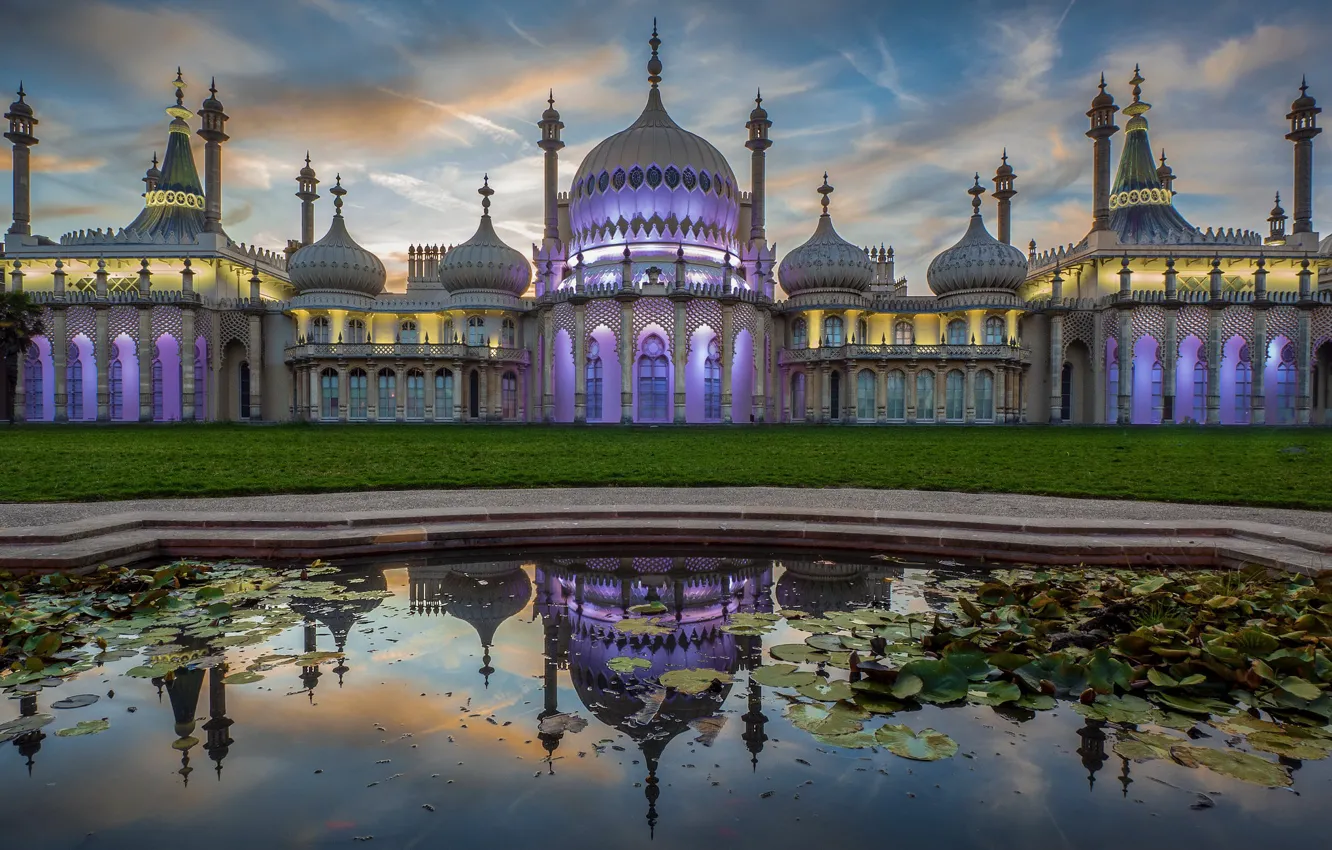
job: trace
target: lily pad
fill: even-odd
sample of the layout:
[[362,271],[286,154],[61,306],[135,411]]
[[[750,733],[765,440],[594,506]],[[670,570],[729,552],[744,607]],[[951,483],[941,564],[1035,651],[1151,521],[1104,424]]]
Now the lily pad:
[[1328,757],[1332,749],[1332,741],[1324,739],[1304,738],[1273,732],[1255,732],[1247,736],[1247,742],[1251,748],[1292,759],[1307,760],[1320,760]]
[[856,731],[837,735],[813,734],[814,739],[820,743],[831,746],[849,749],[866,749],[874,747],[879,743],[875,734],[867,731]]
[[618,656],[607,661],[607,667],[614,672],[622,674],[629,674],[638,669],[644,669],[649,668],[653,665],[650,660],[643,658],[631,656]]
[[1157,759],[1169,759],[1172,747],[1182,744],[1179,738],[1152,732],[1125,730],[1120,735],[1113,749],[1116,754],[1129,760],[1139,762]]
[[1087,670],[1062,653],[1053,653],[1037,659],[1013,672],[1032,691],[1045,692],[1041,682],[1049,682],[1053,688],[1055,696],[1067,696],[1080,693],[1088,686]]
[[1219,774],[1242,781],[1266,787],[1288,787],[1293,783],[1289,771],[1284,767],[1251,754],[1229,749],[1223,750],[1185,744],[1179,744],[1171,748],[1170,755],[1178,763],[1188,767],[1205,767]]
[[834,702],[852,699],[855,694],[847,681],[836,680],[817,679],[813,682],[797,687],[797,692],[808,698],[826,702]]
[[567,733],[576,733],[582,731],[587,725],[587,721],[575,713],[560,713],[541,719],[538,724],[538,731],[542,734],[553,735],[561,735]]
[[880,744],[898,756],[917,761],[933,761],[953,757],[958,749],[957,743],[945,734],[932,729],[923,729],[918,734],[905,725],[885,725],[876,730],[875,737]]
[[843,651],[842,637],[835,634],[815,634],[806,639],[806,645],[823,652],[838,652]]
[[99,701],[100,697],[94,694],[79,694],[56,701],[51,704],[52,709],[73,709],[80,708],[92,705]]
[[223,679],[223,682],[228,685],[239,685],[248,684],[260,681],[266,678],[261,674],[254,671],[246,670],[246,671],[230,674]]
[[624,618],[614,624],[614,630],[626,635],[647,636],[663,636],[673,633],[674,627],[662,624],[655,619],[641,618]]
[[666,613],[669,609],[660,600],[633,606],[628,609],[630,613],[642,615],[653,615]]
[[75,737],[89,735],[99,733],[109,728],[109,722],[106,718],[96,720],[86,720],[80,721],[73,727],[59,730],[55,733],[59,737]]
[[1154,722],[1160,719],[1161,713],[1151,702],[1133,695],[1121,696],[1098,696],[1093,704],[1075,704],[1074,710],[1085,717],[1108,722],[1137,724]]
[[724,685],[729,684],[733,681],[733,677],[730,673],[708,669],[682,669],[673,670],[663,674],[659,679],[662,685],[688,695],[695,695],[700,694],[712,688],[714,683]]
[[813,683],[817,675],[811,671],[801,671],[793,664],[775,664],[757,668],[750,673],[750,679],[761,685],[771,687],[785,687],[796,688]]
[[816,735],[839,735],[861,731],[863,727],[862,721],[870,716],[868,712],[850,703],[840,702],[831,707],[815,704],[799,702],[791,704],[786,713],[787,719],[795,726]]
[[824,618],[809,618],[790,622],[790,626],[797,630],[812,634],[831,634],[844,630],[843,626]]
[[926,702],[943,704],[964,699],[967,694],[969,681],[964,672],[952,667],[947,660],[934,660],[925,659],[910,662],[902,667],[899,675],[910,675],[920,678],[923,687],[915,695],[917,699]]
[[37,730],[53,722],[54,717],[48,714],[34,714],[0,724],[0,744],[7,742],[20,735]]
[[1018,701],[1022,695],[1021,689],[1015,683],[1001,681],[974,683],[969,686],[966,696],[967,701],[971,703],[992,706]]
[[817,650],[803,644],[783,644],[769,648],[769,654],[775,659],[799,664],[804,663],[811,663],[826,662],[829,657],[828,653]]
[[1025,694],[1013,704],[1018,707],[1027,709],[1033,711],[1045,711],[1054,709],[1057,705],[1057,701],[1054,697],[1044,694]]

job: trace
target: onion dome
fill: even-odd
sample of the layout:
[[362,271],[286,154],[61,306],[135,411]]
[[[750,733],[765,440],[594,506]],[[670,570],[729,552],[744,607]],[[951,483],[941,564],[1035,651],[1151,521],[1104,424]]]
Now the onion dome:
[[553,89],[549,90],[548,104],[548,108],[542,113],[542,121],[560,121],[560,115],[554,106]]
[[761,89],[756,90],[755,107],[751,112],[749,121],[763,121],[769,118],[767,111],[762,106]]
[[483,290],[496,291],[521,296],[530,286],[532,274],[531,265],[523,254],[503,242],[495,232],[489,212],[490,197],[495,191],[488,186],[488,174],[478,192],[483,197],[480,223],[476,232],[471,238],[448,251],[441,259],[439,265],[439,281],[450,292]]
[[874,268],[864,249],[846,241],[836,233],[829,211],[829,196],[833,191],[825,172],[823,185],[816,190],[822,195],[821,203],[823,210],[814,233],[810,239],[787,254],[779,266],[778,277],[783,290],[789,295],[815,290],[848,290],[859,292],[867,290],[873,280]]
[[309,152],[308,150],[305,159],[305,165],[298,171],[298,179],[309,179],[316,178],[316,173],[312,166]]
[[1291,112],[1299,112],[1311,109],[1316,106],[1315,98],[1307,94],[1307,78],[1302,78],[1302,83],[1300,89],[1301,95],[1293,101],[1291,107]]
[[653,53],[648,65],[650,88],[647,103],[640,117],[626,129],[603,140],[588,153],[576,172],[569,194],[570,224],[581,249],[638,238],[653,239],[665,236],[673,242],[731,248],[739,222],[740,193],[734,173],[721,152],[706,140],[680,127],[665,110],[659,89],[661,62],[656,52],[660,42],[655,27],[650,42]]
[[967,230],[961,240],[935,257],[927,269],[927,281],[932,291],[940,296],[963,291],[986,290],[1015,293],[1024,283],[1028,267],[1027,259],[1019,249],[995,239],[986,229],[980,212],[981,196],[984,192],[976,174],[975,185],[967,191],[972,197],[973,213]]
[[22,81],[17,92],[18,98],[15,102],[11,103],[8,111],[12,115],[24,116],[31,118],[34,114],[32,107],[25,100],[26,93]]
[[162,178],[162,171],[158,168],[159,162],[156,152],[153,153],[150,168],[146,170],[145,176],[142,180],[146,186],[146,192],[153,192],[161,182]]
[[1093,99],[1091,103],[1091,109],[1096,110],[1114,106],[1113,96],[1106,91],[1106,84],[1104,74],[1102,74],[1099,84],[1099,93]]
[[323,238],[296,251],[289,259],[288,270],[291,282],[298,294],[314,291],[339,291],[375,298],[383,291],[386,277],[385,268],[378,257],[355,242],[347,231],[342,213],[343,197],[348,191],[341,187],[339,174],[333,189],[335,212],[330,228]]
[[223,104],[216,97],[217,90],[215,84],[215,77],[210,82],[209,97],[203,101],[201,106],[202,110],[219,112],[223,111]]
[[205,195],[194,160],[190,140],[191,132],[187,121],[193,114],[182,104],[186,84],[179,68],[174,82],[176,103],[165,110],[172,119],[169,126],[168,140],[155,189],[145,192],[145,208],[125,229],[129,237],[135,241],[181,243],[193,243],[204,228]]

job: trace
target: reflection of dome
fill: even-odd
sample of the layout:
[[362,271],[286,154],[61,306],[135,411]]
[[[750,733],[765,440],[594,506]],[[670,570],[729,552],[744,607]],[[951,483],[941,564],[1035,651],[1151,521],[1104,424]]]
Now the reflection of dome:
[[894,567],[880,567],[824,561],[796,561],[784,560],[785,571],[777,583],[775,592],[778,603],[783,609],[796,609],[818,617],[833,611],[843,611],[866,606],[885,606],[890,598],[890,585],[882,580],[886,574],[900,574],[901,569]]
[[813,235],[810,239],[787,254],[780,264],[778,275],[783,290],[789,295],[811,290],[849,290],[863,293],[873,281],[874,269],[864,250],[840,237],[834,227],[828,210],[829,196],[833,190],[824,174],[824,184],[818,190],[822,197],[823,211]]
[[977,174],[976,185],[969,191],[973,196],[973,213],[967,230],[961,240],[935,257],[927,269],[927,281],[934,294],[941,296],[964,291],[985,290],[1015,293],[1024,283],[1027,271],[1027,259],[1019,249],[995,239],[986,229],[979,211],[981,191]]
[[439,277],[443,286],[450,292],[481,290],[496,290],[518,296],[526,292],[531,280],[531,265],[521,253],[504,243],[495,232],[489,212],[490,196],[495,192],[488,187],[488,177],[483,187],[477,191],[483,196],[483,211],[477,231],[471,238],[448,251],[439,261]]
[[[329,599],[309,597],[293,597],[289,604],[290,608],[307,619],[315,620],[330,630],[339,651],[345,646],[346,639],[359,620],[377,608],[382,602],[382,598],[350,599]],[[317,581],[327,581],[354,592],[387,590],[387,583],[382,570],[351,568],[340,572],[316,577]],[[365,580],[355,584],[349,584],[349,579],[358,578]]]
[[502,572],[491,572],[487,570],[473,570],[469,564],[451,569],[438,583],[439,591],[450,599],[445,606],[445,611],[474,626],[484,647],[493,646],[495,632],[504,621],[518,614],[527,606],[532,596],[532,584],[527,574],[521,567],[514,565]]
[[586,156],[577,171],[570,190],[569,217],[576,241],[583,250],[598,245],[628,241],[653,241],[670,232],[672,241],[729,248],[734,245],[739,215],[739,190],[734,174],[724,156],[708,141],[681,128],[665,111],[658,88],[660,65],[656,52],[658,41],[654,28],[652,60],[649,65],[651,87],[644,111],[632,125],[602,141]]
[[330,192],[335,195],[335,214],[328,232],[318,241],[300,248],[289,258],[288,269],[291,282],[299,294],[314,291],[337,291],[372,297],[378,296],[383,290],[387,272],[378,257],[355,242],[347,231],[342,213],[342,197],[347,191],[341,187],[339,174],[338,182]]

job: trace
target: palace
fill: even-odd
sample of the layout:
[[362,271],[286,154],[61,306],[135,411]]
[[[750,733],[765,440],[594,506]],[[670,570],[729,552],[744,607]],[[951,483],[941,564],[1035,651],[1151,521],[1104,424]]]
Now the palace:
[[[1174,205],[1173,170],[1153,157],[1140,72],[1135,68],[1117,171],[1110,173],[1117,106],[1103,79],[1087,113],[1094,168],[1090,230],[1077,241],[1045,252],[1011,246],[1011,207],[1017,175],[1005,155],[993,178],[997,235],[991,235],[980,213],[984,189],[977,173],[966,231],[928,269],[929,296],[909,295],[888,248],[859,248],[834,228],[827,175],[819,189],[823,209],[808,240],[779,258],[767,237],[765,169],[772,122],[759,96],[745,124],[751,156],[747,190],[720,151],[670,118],[663,99],[660,40],[653,28],[646,106],[631,125],[595,146],[565,184],[558,169],[564,125],[552,97],[538,124],[544,160],[543,236],[529,257],[501,241],[492,223],[490,182],[483,181],[477,232],[456,246],[410,246],[406,293],[386,293],[383,262],[355,242],[341,200],[348,190],[335,177],[332,224],[315,240],[318,177],[308,158],[299,172],[300,236],[280,252],[235,242],[224,229],[222,152],[228,118],[213,86],[196,114],[184,105],[184,78],[177,72],[165,156],[145,173],[144,209],[124,228],[80,230],[52,239],[31,233],[29,157],[39,122],[23,88],[5,116],[13,149],[14,220],[5,237],[0,284],[29,293],[43,310],[44,330],[0,385],[0,404],[20,422],[209,421],[695,423],[905,423],[1332,424],[1332,236],[1321,241],[1313,225],[1313,147],[1320,110],[1304,84],[1287,117],[1294,156],[1293,222],[1276,201],[1265,233],[1192,226]],[[190,143],[195,115],[205,157],[201,181]]]

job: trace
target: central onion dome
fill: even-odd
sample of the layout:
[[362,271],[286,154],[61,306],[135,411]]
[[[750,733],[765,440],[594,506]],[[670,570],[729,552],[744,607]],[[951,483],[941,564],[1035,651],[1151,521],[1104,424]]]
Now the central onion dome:
[[650,89],[646,108],[631,126],[599,143],[583,160],[571,185],[569,205],[570,223],[580,250],[629,241],[665,241],[733,249],[739,216],[739,189],[733,172],[722,153],[704,139],[678,126],[665,110],[658,87],[662,65],[656,51],[660,43],[655,26],[650,43],[653,53],[648,65]]
[[518,251],[504,243],[495,232],[489,212],[490,197],[495,191],[488,186],[488,174],[478,192],[483,197],[482,206],[483,210],[478,229],[471,238],[448,251],[440,260],[438,273],[441,284],[451,293],[480,290],[502,292],[518,297],[526,291],[531,281],[532,274],[530,262]]
[[977,173],[975,185],[967,191],[972,197],[973,213],[967,230],[961,240],[935,257],[927,269],[927,281],[931,290],[937,295],[942,296],[958,292],[983,290],[1016,293],[1025,281],[1028,265],[1027,259],[1019,249],[995,239],[986,229],[980,212],[981,196],[985,191],[980,185]]
[[339,173],[335,187],[330,190],[335,197],[335,213],[329,230],[321,239],[296,251],[289,259],[288,270],[291,282],[298,294],[315,291],[331,291],[348,293],[374,298],[383,292],[386,278],[385,267],[376,255],[357,244],[347,231],[342,213],[343,197],[348,191],[341,187]]
[[874,267],[863,249],[843,239],[835,230],[828,210],[830,194],[834,191],[825,172],[823,185],[816,190],[822,195],[821,203],[823,210],[814,234],[810,239],[787,254],[779,266],[778,276],[782,287],[788,296],[815,290],[838,290],[860,292],[867,290],[873,281]]

